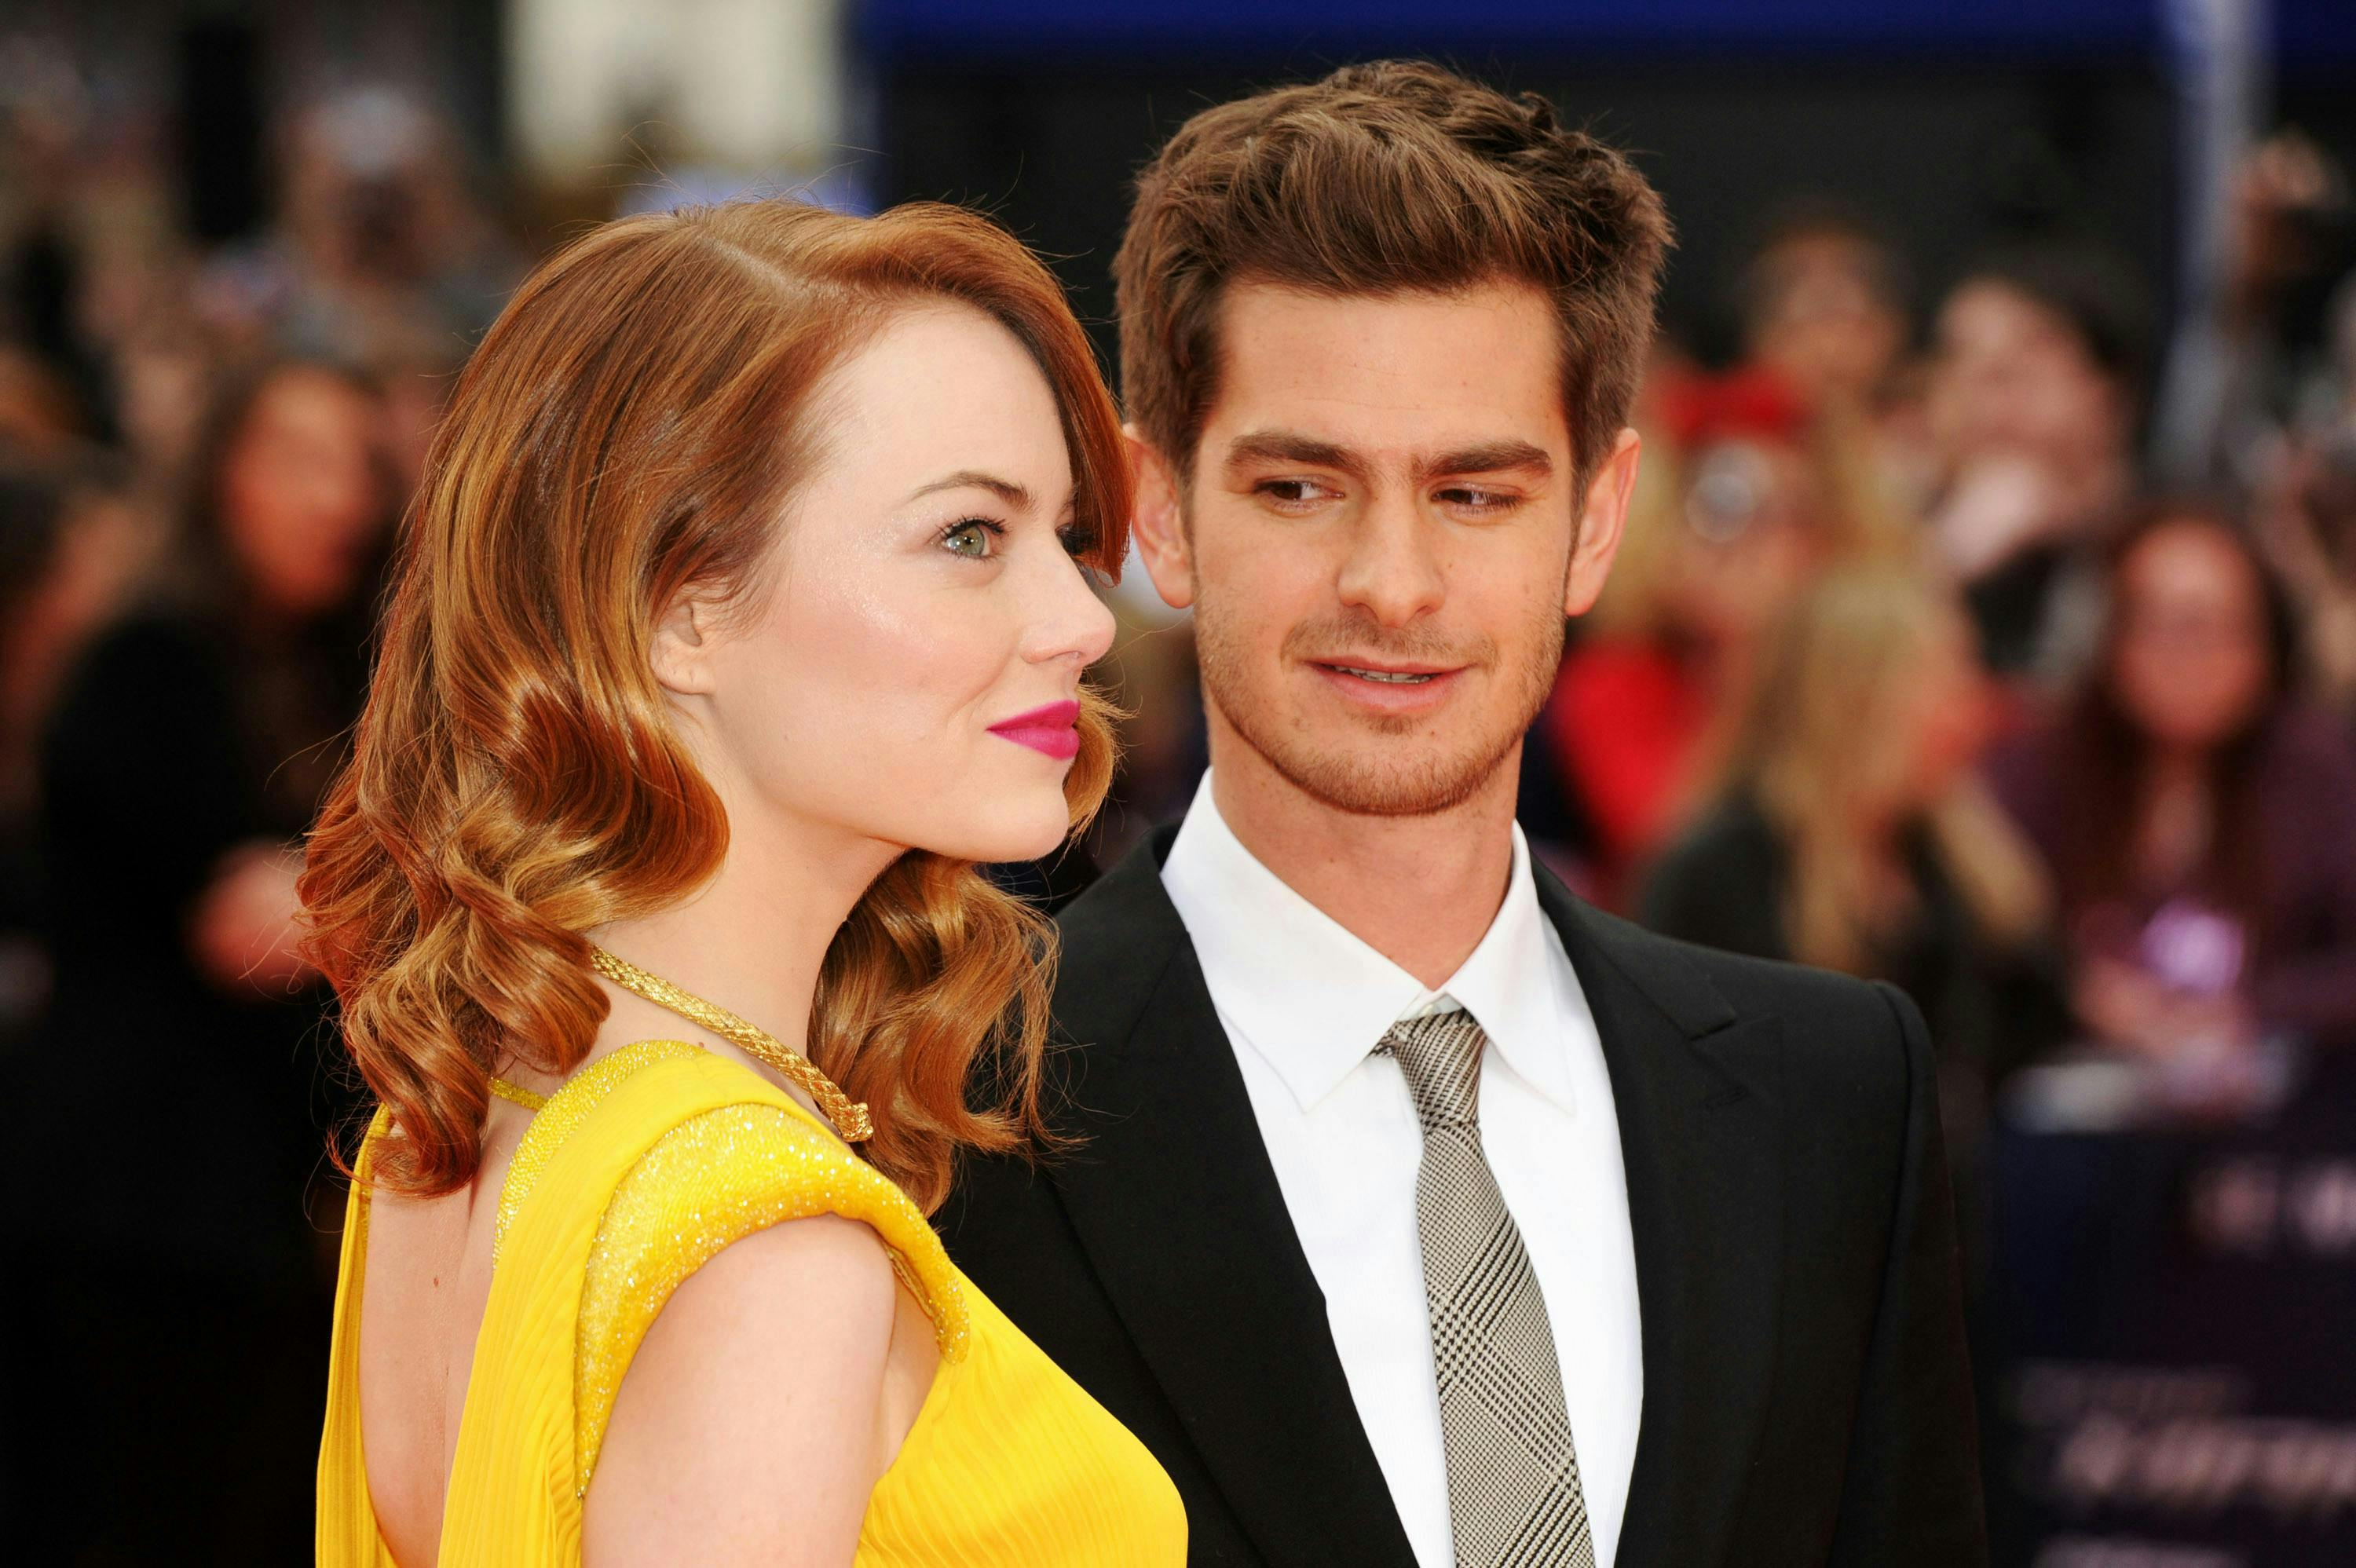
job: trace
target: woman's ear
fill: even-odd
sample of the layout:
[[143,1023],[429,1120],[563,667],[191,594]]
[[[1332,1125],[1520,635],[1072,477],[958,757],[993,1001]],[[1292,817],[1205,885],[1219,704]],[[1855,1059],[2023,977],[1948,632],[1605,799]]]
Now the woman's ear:
[[1131,423],[1124,427],[1136,477],[1134,509],[1131,520],[1132,540],[1160,596],[1173,609],[1183,610],[1193,603],[1195,589],[1180,485],[1166,457]]
[[690,591],[679,595],[656,626],[650,655],[651,667],[658,682],[675,696],[708,695],[712,688],[711,660],[717,606],[706,596]]

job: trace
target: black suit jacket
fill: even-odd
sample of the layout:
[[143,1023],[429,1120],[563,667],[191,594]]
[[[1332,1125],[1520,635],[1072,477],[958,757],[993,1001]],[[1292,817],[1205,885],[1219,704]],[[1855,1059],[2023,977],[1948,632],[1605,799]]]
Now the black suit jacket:
[[[1624,1568],[1834,1563],[1870,1568],[1986,1563],[1987,1553],[1951,1212],[1927,1043],[1918,1013],[1895,989],[1801,968],[1719,955],[1660,938],[1582,905],[1541,869],[1537,883],[1599,1024],[1620,1123],[1639,1285],[1644,1366],[1642,1422],[1617,1562]],[[1159,879],[1166,829],[1065,911],[1055,1006],[1063,1089],[1055,1125],[1076,1144],[1039,1167],[1004,1158],[972,1165],[939,1218],[951,1253],[973,1281],[1158,1456],[1184,1497],[1194,1563],[1413,1568],[1413,1558],[1332,1343],[1322,1292],[1301,1250],[1187,934]]]

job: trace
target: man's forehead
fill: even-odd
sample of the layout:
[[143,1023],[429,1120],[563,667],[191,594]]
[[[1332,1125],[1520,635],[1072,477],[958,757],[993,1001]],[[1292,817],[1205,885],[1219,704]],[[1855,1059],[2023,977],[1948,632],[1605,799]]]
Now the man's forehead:
[[[1568,442],[1557,331],[1546,294],[1527,283],[1489,283],[1445,293],[1330,296],[1255,282],[1238,286],[1226,303],[1217,346],[1219,367],[1204,428],[1217,448],[1247,432],[1280,429],[1401,460],[1487,442],[1519,440],[1559,449]],[[1224,450],[1203,454],[1224,462]]]

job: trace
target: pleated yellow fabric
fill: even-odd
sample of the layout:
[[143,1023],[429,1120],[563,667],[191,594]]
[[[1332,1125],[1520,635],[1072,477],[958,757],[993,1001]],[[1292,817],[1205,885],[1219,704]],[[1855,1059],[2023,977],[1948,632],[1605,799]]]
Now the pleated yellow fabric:
[[[638,1343],[678,1285],[730,1243],[766,1226],[824,1211],[864,1221],[885,1242],[900,1276],[932,1317],[942,1356],[934,1384],[899,1454],[872,1494],[855,1562],[862,1568],[1058,1568],[1108,1564],[1173,1568],[1185,1561],[1185,1522],[1176,1490],[1148,1452],[960,1275],[919,1211],[788,1096],[744,1067],[683,1041],[645,1041],[616,1052],[577,1075],[534,1115],[501,1189],[489,1297],[476,1349],[444,1509],[440,1568],[566,1568],[579,1562],[581,1510],[616,1395]],[[367,1253],[367,1169],[381,1116],[360,1154],[345,1230],[317,1489],[317,1561],[322,1568],[396,1568],[376,1527],[361,1448],[358,1391],[358,1319]]]

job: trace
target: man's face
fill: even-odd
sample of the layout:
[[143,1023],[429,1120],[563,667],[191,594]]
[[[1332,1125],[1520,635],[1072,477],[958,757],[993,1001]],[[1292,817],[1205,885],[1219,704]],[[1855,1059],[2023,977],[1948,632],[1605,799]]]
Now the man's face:
[[[1558,369],[1558,325],[1546,296],[1533,286],[1500,283],[1453,293],[1333,298],[1259,283],[1232,286],[1223,306],[1221,386],[1195,451],[1183,509],[1164,466],[1148,455],[1139,531],[1149,568],[1166,600],[1194,608],[1203,683],[1223,764],[1238,743],[1300,791],[1337,810],[1382,816],[1433,814],[1465,801],[1504,773],[1552,685],[1562,646],[1564,616],[1588,608],[1608,568],[1634,464],[1634,436],[1626,434],[1585,495],[1577,486]],[[1155,510],[1183,512],[1183,527],[1151,527]]]

